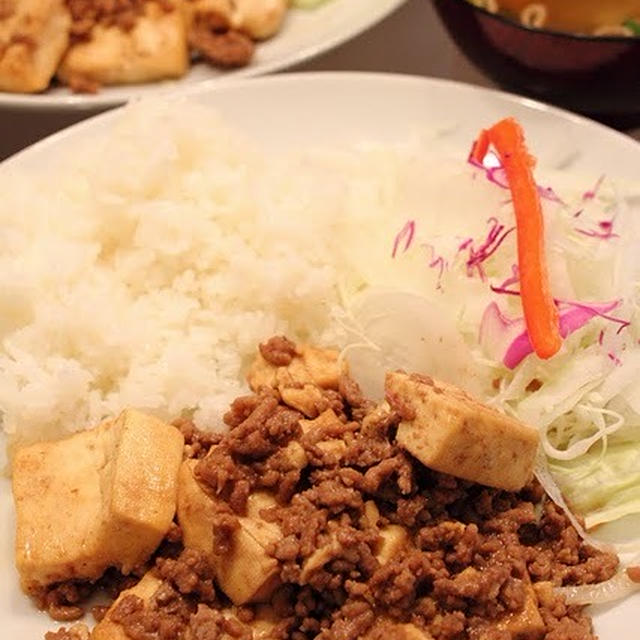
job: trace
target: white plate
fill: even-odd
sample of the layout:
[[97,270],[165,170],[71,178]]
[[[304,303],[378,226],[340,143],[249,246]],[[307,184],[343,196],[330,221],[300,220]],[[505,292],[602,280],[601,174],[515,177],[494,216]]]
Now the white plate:
[[[426,128],[440,132],[442,144],[455,149],[464,157],[470,142],[480,128],[506,115],[515,115],[523,122],[541,167],[561,166],[571,161],[574,171],[598,175],[602,173],[637,182],[640,163],[640,145],[629,138],[585,119],[518,97],[446,81],[391,75],[329,73],[325,74],[293,74],[207,87],[191,91],[189,99],[215,106],[225,118],[253,136],[268,149],[305,146],[367,140],[398,141]],[[0,570],[3,576],[0,586],[0,627],[4,638],[36,640],[53,625],[44,615],[37,612],[19,592],[12,554],[13,518],[8,481],[0,481]],[[0,172],[19,167],[42,171],[55,164],[58,154],[95,132],[109,126],[120,114],[116,110],[81,123],[33,146],[0,165]],[[635,625],[640,599],[640,594],[616,606],[595,611],[596,630],[601,640],[634,640],[639,636]],[[255,111],[255,104],[260,104],[259,118]]]
[[203,62],[195,63],[184,77],[178,80],[139,85],[105,87],[94,95],[72,93],[66,87],[57,87],[36,95],[25,95],[0,92],[0,106],[32,110],[78,111],[87,110],[95,111],[122,104],[133,98],[143,97],[166,92],[181,91],[189,87],[209,82],[219,82],[227,79],[262,75],[282,70],[302,62],[340,45],[378,23],[407,0],[330,0],[314,10],[291,9],[280,32],[269,40],[258,44],[252,64],[241,69],[230,71],[218,70]]

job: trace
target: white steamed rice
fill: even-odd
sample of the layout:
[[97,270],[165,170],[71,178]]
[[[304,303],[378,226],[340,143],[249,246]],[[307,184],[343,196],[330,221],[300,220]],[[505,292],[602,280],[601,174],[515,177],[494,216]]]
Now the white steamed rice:
[[94,424],[130,405],[168,418],[193,409],[199,425],[219,428],[224,407],[244,389],[244,369],[259,342],[276,333],[325,345],[339,345],[345,338],[339,321],[341,298],[371,281],[385,281],[394,236],[407,218],[430,207],[435,214],[455,215],[464,199],[483,197],[496,202],[498,198],[481,180],[467,185],[476,195],[449,188],[465,167],[435,163],[419,144],[395,149],[365,148],[275,155],[253,147],[242,134],[227,127],[212,111],[200,106],[147,103],[127,108],[110,130],[73,149],[54,169],[0,175],[0,342],[0,404],[4,431],[22,441],[58,436]]
[[[60,435],[92,425],[130,405],[168,419],[190,410],[201,427],[222,428],[221,415],[231,399],[244,391],[244,373],[258,343],[275,334],[337,347],[345,343],[344,306],[356,292],[372,284],[437,297],[437,269],[429,268],[431,241],[440,234],[447,244],[460,242],[450,229],[462,229],[465,236],[484,237],[489,216],[505,210],[505,193],[483,179],[474,179],[460,154],[447,160],[428,138],[385,147],[368,143],[353,148],[275,153],[260,148],[221,121],[213,111],[188,103],[144,103],[125,108],[110,129],[72,148],[55,168],[0,173],[0,408],[3,428],[14,440],[25,441]],[[392,260],[393,239],[409,218],[418,218],[429,233],[420,251]],[[459,320],[461,300],[475,298],[460,288],[449,300]],[[469,327],[476,333],[478,309],[487,302],[479,297]],[[460,286],[478,289],[486,285],[471,279]]]

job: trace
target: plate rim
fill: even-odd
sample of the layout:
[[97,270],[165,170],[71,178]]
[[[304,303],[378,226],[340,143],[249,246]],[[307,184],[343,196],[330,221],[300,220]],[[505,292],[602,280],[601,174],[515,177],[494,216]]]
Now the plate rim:
[[[181,100],[196,100],[200,97],[240,91],[244,88],[264,91],[295,87],[297,92],[303,92],[306,86],[313,84],[367,83],[378,90],[399,87],[423,87],[426,95],[431,87],[445,88],[453,99],[461,95],[472,97],[485,97],[507,108],[511,105],[523,106],[526,111],[542,113],[562,122],[570,122],[586,131],[598,132],[614,144],[626,147],[634,154],[640,153],[640,143],[632,138],[585,117],[515,94],[451,80],[393,73],[347,72],[327,72],[306,72],[286,73],[254,79],[238,78],[226,83],[211,82],[206,85],[195,85],[177,97]],[[12,171],[14,167],[19,168],[22,158],[39,157],[43,154],[56,154],[67,150],[65,143],[69,137],[81,136],[92,131],[95,126],[101,127],[117,120],[122,115],[124,107],[119,107],[70,126],[30,146],[0,163],[0,173]],[[601,635],[610,639],[617,636]]]
[[331,83],[341,83],[366,82],[380,84],[388,83],[396,85],[407,84],[449,88],[453,92],[464,92],[479,96],[488,96],[505,104],[518,105],[534,111],[541,112],[588,130],[596,130],[632,150],[640,155],[640,142],[628,135],[587,117],[549,104],[514,93],[455,80],[417,75],[387,72],[339,71],[316,71],[302,72],[298,71],[267,75],[254,78],[244,77],[235,77],[219,82],[214,79],[193,85],[179,92],[163,93],[141,98],[135,98],[114,108],[90,116],[41,139],[10,156],[0,162],[0,171],[7,170],[27,157],[40,152],[70,136],[80,133],[86,128],[90,129],[98,122],[106,122],[117,117],[128,104],[148,100],[165,99],[196,100],[203,95],[237,91],[245,86],[258,87],[324,82]]
[[[181,80],[158,82],[156,91],[151,91],[147,97],[181,94],[194,88],[213,83],[220,85],[247,78],[255,78],[280,72],[330,51],[354,39],[384,20],[405,4],[409,0],[374,0],[373,5],[368,13],[363,11],[363,20],[354,27],[348,23],[342,24],[333,35],[320,43],[311,44],[295,51],[288,55],[268,63],[252,65],[217,76],[178,86]],[[134,94],[127,97],[117,96],[108,96],[108,89],[104,92],[92,95],[78,94],[51,95],[46,93],[38,94],[17,94],[0,91],[0,109],[19,109],[25,112],[46,112],[71,113],[94,112],[120,106],[141,97]],[[125,90],[148,85],[120,85]],[[367,0],[363,0],[363,6],[367,5]]]

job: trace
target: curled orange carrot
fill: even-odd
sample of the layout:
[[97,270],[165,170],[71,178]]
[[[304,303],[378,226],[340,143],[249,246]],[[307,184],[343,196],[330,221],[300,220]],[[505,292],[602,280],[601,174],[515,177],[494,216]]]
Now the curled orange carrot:
[[527,151],[522,128],[514,118],[508,118],[498,122],[489,129],[482,131],[471,152],[473,159],[482,162],[490,144],[494,147],[504,168],[512,197],[516,220],[518,259],[521,297],[526,325],[532,347],[539,357],[545,359],[552,357],[562,345],[557,308],[550,292],[544,247],[544,227],[541,204],[533,174],[535,160]]
[[477,139],[474,141],[469,158],[474,161],[476,165],[482,165],[484,159],[487,153],[490,142],[488,130],[482,129],[479,134]]

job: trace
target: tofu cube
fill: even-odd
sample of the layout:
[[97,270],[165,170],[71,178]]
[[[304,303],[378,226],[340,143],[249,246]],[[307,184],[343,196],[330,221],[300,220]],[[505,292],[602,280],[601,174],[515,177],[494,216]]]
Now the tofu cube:
[[281,393],[285,389],[301,389],[308,385],[314,385],[322,389],[338,389],[341,374],[347,370],[339,365],[338,352],[330,349],[322,349],[307,345],[303,345],[297,348],[297,353],[288,366],[277,366],[267,361],[261,353],[257,354],[249,370],[247,379],[251,388],[256,391],[262,386],[267,386],[278,389]]
[[158,546],[171,524],[176,507],[177,475],[182,456],[183,436],[177,429],[155,418],[133,410],[125,410],[118,418],[60,441],[39,443],[17,450],[13,469],[13,490],[16,512],[16,562],[24,591],[34,593],[52,583],[71,579],[96,580],[109,566],[115,566],[125,573],[144,562]]
[[189,62],[185,19],[180,9],[166,11],[154,2],[148,2],[142,15],[130,31],[125,31],[117,26],[96,25],[92,30],[90,39],[72,45],[62,61],[57,75],[62,81],[72,84],[78,81],[103,85],[142,83],[183,76],[187,71]]
[[514,639],[538,640],[545,635],[546,627],[539,610],[537,596],[529,577],[528,574],[525,574],[525,582],[526,594],[524,606],[522,611],[508,615],[503,618],[496,623],[496,629],[509,632]]
[[272,544],[280,540],[282,536],[279,527],[262,519],[259,514],[261,510],[275,505],[275,499],[266,492],[255,492],[248,497],[247,516],[238,518],[239,528],[234,532],[230,554],[219,556],[214,550],[215,516],[216,512],[227,507],[224,502],[208,495],[196,480],[193,471],[197,461],[187,460],[182,465],[179,472],[177,513],[179,523],[182,529],[185,547],[199,550],[208,557],[214,570],[218,584],[235,605],[268,600],[279,583],[279,563],[265,551]]
[[233,26],[249,35],[252,39],[261,40],[273,36],[280,28],[288,8],[288,0],[236,0],[236,10],[233,16]]
[[140,581],[132,588],[122,591],[107,612],[102,620],[94,628],[91,635],[91,640],[130,640],[130,636],[126,634],[122,626],[118,623],[112,620],[111,615],[114,609],[121,600],[127,596],[132,595],[136,596],[148,603],[162,584],[162,580],[154,575],[152,572],[147,572]]
[[410,540],[406,529],[399,525],[390,524],[381,528],[379,532],[380,538],[380,542],[375,557],[381,565],[388,563],[392,559],[397,557]]
[[324,567],[328,563],[340,556],[343,548],[335,536],[336,535],[332,535],[330,541],[326,544],[314,550],[312,554],[307,557],[303,563],[299,578],[299,584],[307,584],[316,572]]
[[292,387],[282,387],[280,390],[282,401],[289,406],[299,411],[309,418],[316,418],[319,414],[320,408],[326,404],[323,397],[322,392],[318,387],[313,384],[305,384],[302,388]]
[[273,631],[282,619],[277,615],[272,607],[268,605],[258,605],[255,612],[255,616],[249,624],[253,633],[253,640],[273,640]]
[[[158,590],[162,585],[162,580],[157,577],[153,571],[148,571],[137,585],[122,592],[109,609],[101,622],[97,624],[92,633],[91,640],[132,640],[119,623],[113,621],[112,613],[117,605],[127,596],[136,596],[144,602],[145,607],[154,606],[152,600]],[[247,637],[247,632],[251,633],[252,640],[270,640],[273,636],[273,630],[280,620],[276,615],[272,607],[265,605],[260,605],[256,607],[254,618],[250,622],[242,623],[238,620],[236,608],[232,606],[221,609],[216,609],[216,613],[234,622],[234,630],[242,629],[245,633],[242,637]],[[232,635],[223,631],[220,636],[215,636],[220,640],[233,640],[238,637],[235,633]],[[184,636],[185,640],[195,640],[199,635],[190,628]],[[201,615],[201,609],[198,609],[198,613],[191,618],[192,622]],[[204,605],[200,605],[205,612],[213,613]]]
[[71,23],[71,16],[64,0],[5,0],[6,10],[0,18],[0,91],[31,93],[45,90],[49,85],[64,54],[68,47]]
[[332,429],[338,429],[341,425],[340,420],[334,411],[329,408],[322,412],[320,415],[313,419],[302,419],[299,421],[303,434],[314,434],[314,432],[321,437],[318,438],[321,439],[325,432],[331,432]]
[[344,370],[340,368],[338,359],[339,355],[338,351],[330,349],[322,349],[314,347],[310,345],[301,345],[300,350],[303,362],[311,378],[315,384],[324,389],[333,389],[337,391],[341,374]]
[[190,25],[200,19],[209,19],[213,17],[230,28],[244,32],[253,39],[258,40],[265,39],[273,35],[280,29],[288,8],[288,0],[186,0],[185,9]]
[[[403,526],[390,524],[379,529],[380,538],[375,551],[375,556],[380,565],[384,565],[400,553],[410,540],[407,531]],[[299,579],[300,584],[307,584],[314,574],[330,562],[341,555],[344,549],[334,533],[327,543],[317,549],[304,561]],[[370,513],[368,519],[379,519],[379,514]]]
[[257,391],[262,387],[277,388],[277,375],[278,367],[270,363],[259,353],[258,353],[250,366],[247,376],[247,381],[250,387],[253,391]]
[[515,640],[540,640],[545,637],[546,627],[539,610],[536,592],[527,574],[524,575],[526,593],[523,610],[505,615],[477,631],[477,640],[493,640],[496,631],[507,632]]
[[532,479],[539,438],[536,430],[473,399],[461,390],[451,385],[420,376],[392,372],[387,374],[385,384],[387,401],[406,418],[398,425],[397,443],[428,467],[474,482],[510,491],[519,490]]
[[207,21],[211,23],[217,22],[221,25],[225,25],[230,29],[235,9],[235,0],[185,0],[183,6],[188,28],[192,28],[193,24],[201,20]]

